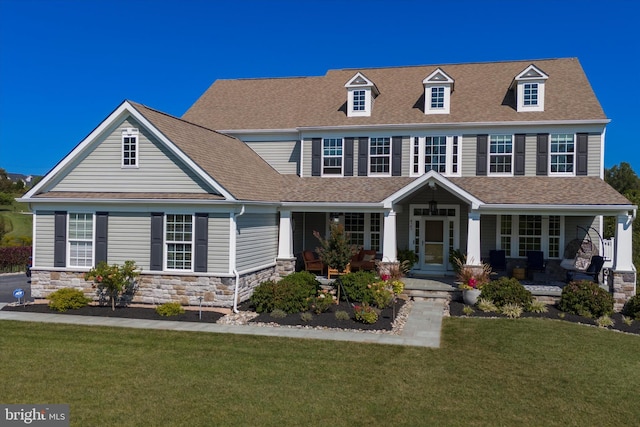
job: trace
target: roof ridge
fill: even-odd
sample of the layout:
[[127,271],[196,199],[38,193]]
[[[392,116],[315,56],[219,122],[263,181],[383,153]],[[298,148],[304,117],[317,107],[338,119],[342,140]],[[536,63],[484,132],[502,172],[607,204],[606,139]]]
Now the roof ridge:
[[141,103],[136,102],[131,100],[125,100],[135,108],[137,105],[145,108],[151,111],[179,121],[192,126],[197,127],[210,132],[230,138],[238,139],[229,135],[207,127],[172,115]]

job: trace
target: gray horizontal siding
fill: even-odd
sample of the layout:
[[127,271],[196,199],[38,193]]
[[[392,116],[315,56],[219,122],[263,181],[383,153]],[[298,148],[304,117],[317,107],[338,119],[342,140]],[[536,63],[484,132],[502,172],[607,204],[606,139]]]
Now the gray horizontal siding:
[[141,269],[148,270],[150,267],[150,215],[147,213],[110,213],[108,219],[108,250],[107,255],[109,264],[122,264],[128,260],[133,260]]
[[[481,232],[481,257],[486,260],[488,260],[490,251],[498,248],[498,242],[496,241],[497,225],[497,215],[482,215],[480,224]],[[462,251],[466,252],[466,245]],[[467,236],[465,232],[464,236],[465,240]]]
[[237,251],[237,270],[241,271],[267,264],[274,262],[277,255],[278,243],[278,226],[276,214],[244,214],[238,218]]
[[[128,119],[117,126],[87,154],[77,161],[70,172],[53,185],[55,191],[127,192],[171,192],[206,193],[206,185],[193,173],[181,165],[181,161],[171,153],[136,122],[132,119]],[[121,168],[122,128],[134,127],[139,129],[139,168]]]
[[55,216],[53,212],[42,212],[38,211],[34,216],[36,234],[33,240],[35,247],[35,267],[53,267],[54,263],[54,228]]
[[207,268],[209,273],[229,273],[229,253],[230,219],[229,214],[210,214],[208,226],[208,266]]
[[587,175],[592,176],[600,176],[601,171],[603,167],[600,162],[601,160],[601,134],[588,134],[588,147],[587,170]]
[[306,177],[310,177],[312,173],[311,159],[312,157],[312,142],[310,138],[304,140],[302,146],[303,144],[302,151],[302,176]]
[[527,134],[525,138],[525,176],[536,176],[537,147],[537,134]]
[[402,136],[402,161],[401,176],[410,176],[411,170],[411,165],[412,147],[411,136]]
[[[597,247],[600,251],[602,244],[597,233],[589,227],[594,227],[597,231],[599,227],[599,217],[587,216],[567,216],[565,219],[564,242],[565,246],[574,239],[583,240],[591,240]],[[588,237],[587,237],[584,229],[588,230]],[[563,253],[565,248],[561,248],[561,256]],[[582,227],[582,229],[577,227]]]
[[247,142],[247,145],[251,148],[277,171],[282,174],[297,174],[299,170],[300,152],[300,144],[296,141],[277,141],[275,142]]
[[462,176],[476,176],[476,160],[477,152],[476,139],[476,135],[462,135],[462,146],[460,147],[461,173]]

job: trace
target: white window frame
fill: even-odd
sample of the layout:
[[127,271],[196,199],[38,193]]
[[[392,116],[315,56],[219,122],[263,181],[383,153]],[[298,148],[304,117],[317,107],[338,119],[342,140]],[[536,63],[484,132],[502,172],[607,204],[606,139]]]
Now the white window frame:
[[[532,216],[541,216],[541,222],[540,249],[544,254],[545,259],[561,259],[563,255],[563,251],[565,244],[565,217],[561,215],[531,215]],[[499,249],[505,249],[502,244],[502,237],[510,238],[511,246],[511,251],[506,252],[506,257],[525,259],[527,254],[520,255],[520,236],[519,234],[520,216],[531,216],[527,214],[518,214],[514,215],[506,215],[511,217],[511,230],[510,234],[501,234],[502,217],[505,215],[496,215],[497,224],[496,231],[496,247]],[[550,235],[550,216],[559,217],[559,235]],[[550,256],[550,243],[552,239],[556,239],[558,247],[558,256]]]
[[[424,112],[426,115],[435,114],[450,114],[451,95],[453,90],[454,80],[443,70],[438,68],[423,80],[424,90]],[[433,90],[442,88],[443,106],[433,106]]]
[[[354,88],[348,88],[348,117],[371,116],[372,104],[372,91],[370,87],[358,87]],[[364,108],[356,110],[355,99],[357,92],[364,92]]]
[[[195,252],[195,215],[191,213],[172,212],[174,213],[166,213],[164,217],[163,238],[163,269],[167,271],[190,272],[194,272]],[[167,231],[170,216],[176,216],[191,217],[191,240],[169,240],[167,237]],[[190,268],[169,268],[169,245],[173,244],[179,244],[190,245]]]
[[[321,176],[339,177],[344,175],[344,138],[322,138],[322,161]],[[340,145],[340,155],[325,155],[325,143],[330,141],[339,141]],[[325,159],[337,159],[338,157],[340,160],[340,171],[336,173],[329,173],[325,172],[325,169],[337,169],[337,167],[327,167],[325,164]]]
[[[569,133],[555,133],[549,135],[548,160],[548,167],[549,175],[562,176],[575,176],[576,164],[576,135]],[[553,161],[553,156],[566,156],[569,155],[573,156],[572,171],[568,172],[556,172],[552,171]],[[552,151],[553,141],[554,137],[559,137],[562,136],[572,136],[573,150],[571,153],[565,152],[557,152],[556,154]],[[562,164],[570,164],[566,162]]]
[[431,92],[430,109],[436,110],[437,109],[444,109],[445,107],[446,90],[445,86],[431,86]]
[[[442,137],[446,137],[446,143],[445,147],[446,153],[446,165],[444,173],[437,171],[445,176],[461,176],[461,167],[460,163],[461,157],[461,151],[460,151],[462,136],[456,135],[429,134],[422,136],[414,136],[410,138],[412,144],[411,149],[411,171],[410,176],[420,176],[425,173],[426,163],[425,159],[426,155],[426,144],[427,138]],[[457,153],[454,153],[454,145],[457,136]],[[416,140],[419,145],[416,147]],[[416,162],[417,155],[417,164]]]
[[[95,213],[83,211],[76,212],[67,212],[67,223],[66,238],[67,244],[66,265],[69,267],[84,268],[90,268],[94,266],[95,260]],[[76,216],[81,215],[91,218],[91,237],[71,237],[72,220],[72,216]],[[90,244],[90,259],[83,257],[84,261],[82,265],[72,262],[73,259],[71,255],[73,249],[74,243],[79,243]],[[85,248],[85,254],[87,252]]]
[[[139,132],[137,128],[126,128],[122,130],[121,147],[121,168],[139,168]],[[131,144],[131,141],[127,141],[127,139],[134,139],[134,150],[124,148],[127,144]],[[133,155],[134,164],[126,164],[127,160],[131,160],[131,156],[127,157],[128,153]]]
[[[488,143],[487,152],[487,174],[493,176],[514,176],[514,163],[515,159],[514,152],[514,138],[513,134],[492,134],[494,135],[489,135],[487,145]],[[504,156],[508,155],[511,159],[510,166],[510,172],[491,172],[491,159],[495,157]],[[491,148],[492,139],[500,137],[510,137],[511,153],[498,153],[500,152],[492,153]]]
[[[364,225],[363,248],[368,249],[372,248],[372,236],[378,236],[379,247],[374,249],[378,252],[376,253],[381,253],[383,248],[384,224],[383,214],[376,212],[347,212],[350,214],[360,214],[364,215]],[[345,212],[330,212],[332,213],[327,213],[326,218],[328,226],[325,234],[328,235],[330,231],[329,226],[332,222],[336,222],[340,224],[344,227],[345,232],[352,233],[352,231],[347,230],[345,222]],[[375,221],[372,221],[372,216],[378,216],[379,220],[378,223],[379,228],[378,230],[374,230],[375,225],[376,227]]]
[[[368,143],[368,176],[391,176],[392,162],[392,137],[370,137]],[[385,156],[388,160],[388,172],[372,172],[372,158],[384,158]],[[388,154],[372,154],[372,142],[375,140],[387,140],[382,142],[388,142],[389,152]]]
[[528,108],[529,107],[535,107],[539,105],[539,83],[533,82],[524,82],[523,85],[523,106]]

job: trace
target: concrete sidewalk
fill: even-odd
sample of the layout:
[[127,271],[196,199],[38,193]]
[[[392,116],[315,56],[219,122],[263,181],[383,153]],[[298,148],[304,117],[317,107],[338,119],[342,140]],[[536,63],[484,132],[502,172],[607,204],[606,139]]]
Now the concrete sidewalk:
[[443,311],[443,301],[415,301],[400,335],[381,333],[350,331],[339,331],[282,327],[270,327],[247,325],[229,325],[206,323],[100,317],[19,312],[1,310],[7,304],[0,304],[0,316],[0,320],[6,320],[98,326],[121,327],[144,329],[222,333],[268,336],[308,339],[315,339],[396,345],[439,348]]

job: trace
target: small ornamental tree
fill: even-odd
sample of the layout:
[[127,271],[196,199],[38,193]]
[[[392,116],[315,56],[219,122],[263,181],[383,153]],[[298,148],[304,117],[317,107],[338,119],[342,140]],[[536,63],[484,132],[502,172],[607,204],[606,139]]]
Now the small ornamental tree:
[[336,269],[341,272],[345,270],[356,250],[356,246],[349,244],[349,235],[344,230],[343,226],[335,223],[331,223],[330,228],[330,237],[327,239],[322,238],[319,232],[315,231],[313,233],[316,238],[320,241],[320,247],[315,249],[324,264],[328,265],[331,269]]
[[136,271],[137,267],[134,261],[126,260],[123,266],[113,265],[108,265],[106,262],[102,261],[95,267],[85,274],[85,279],[94,282],[94,287],[97,287],[100,294],[106,294],[110,299],[112,310],[115,310],[116,299],[120,299],[122,295],[133,291],[135,283],[135,279],[140,273]]

